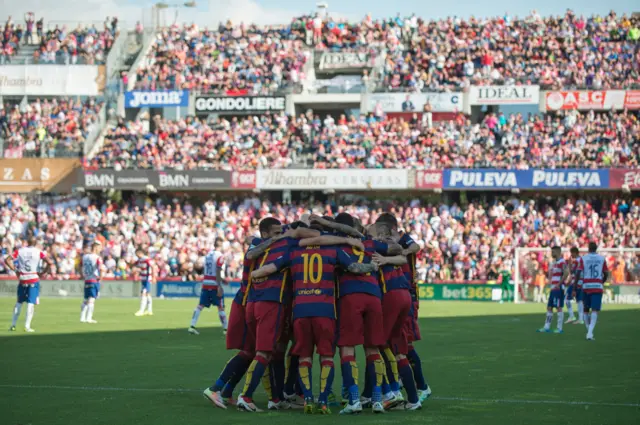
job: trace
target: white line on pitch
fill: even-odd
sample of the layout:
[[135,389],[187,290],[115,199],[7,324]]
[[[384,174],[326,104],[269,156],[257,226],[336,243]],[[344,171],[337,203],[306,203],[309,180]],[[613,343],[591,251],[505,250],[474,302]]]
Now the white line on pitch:
[[[640,408],[640,403],[611,403],[580,401],[558,400],[540,400],[518,399],[490,399],[463,397],[443,397],[435,396],[430,399],[444,401],[454,401],[476,403],[499,404],[539,404],[562,405],[592,406],[615,407],[627,407]],[[141,388],[119,387],[83,386],[40,385],[0,384],[0,388],[23,389],[49,389],[79,391],[100,391],[129,392],[184,393],[198,392],[202,390],[179,388]]]

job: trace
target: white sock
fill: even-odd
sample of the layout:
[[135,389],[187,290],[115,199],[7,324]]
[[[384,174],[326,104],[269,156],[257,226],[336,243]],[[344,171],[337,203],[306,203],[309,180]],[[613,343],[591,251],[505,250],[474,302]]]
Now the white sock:
[[578,317],[579,321],[583,321],[584,320],[583,303],[582,301],[578,301]]
[[196,307],[193,313],[192,319],[191,322],[191,327],[195,327],[199,318],[200,314],[202,310],[198,307]]
[[90,302],[89,301],[87,311],[88,309],[87,316],[87,321],[89,321],[93,320],[93,314],[95,306],[94,302]]
[[28,302],[27,306],[27,310],[26,317],[25,326],[26,330],[31,328],[31,324],[34,314],[35,305]]
[[22,304],[20,303],[16,303],[16,304],[13,311],[12,322],[12,327],[14,327],[17,325],[17,321],[19,317],[21,310]]
[[546,314],[546,318],[545,322],[544,329],[548,330],[550,328],[552,319],[553,317],[553,312],[549,312],[549,310]]
[[152,299],[151,295],[147,295],[147,311],[150,313],[152,313]]
[[574,314],[573,307],[572,303],[570,299],[566,299],[566,303],[568,312],[569,318],[574,318]]
[[142,313],[145,311],[147,299],[146,293],[141,296],[140,307],[139,311]]
[[223,310],[222,310],[218,312],[219,314],[219,318],[222,326],[225,331],[227,330],[227,321],[226,312]]
[[84,322],[85,321],[87,320],[87,316],[88,304],[86,301],[84,301],[81,306],[81,318],[80,320]]
[[598,316],[598,312],[596,311],[592,311],[591,313],[590,322],[588,330],[588,334],[593,336],[593,332],[597,322]]
[[557,326],[558,330],[562,330],[563,326],[564,312],[562,311],[560,311],[557,313],[558,317],[558,322],[557,320],[558,325]]
[[584,322],[587,329],[588,330],[589,330],[590,322],[590,317],[589,312],[584,312]]

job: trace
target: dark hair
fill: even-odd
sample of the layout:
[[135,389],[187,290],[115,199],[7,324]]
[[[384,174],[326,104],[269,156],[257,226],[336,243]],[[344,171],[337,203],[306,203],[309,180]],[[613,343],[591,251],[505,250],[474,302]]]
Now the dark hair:
[[398,223],[396,217],[390,213],[382,213],[378,218],[376,221],[376,224],[381,223],[386,225],[390,227],[391,230],[396,230],[398,227]]
[[556,245],[551,248],[552,251],[557,250],[561,250],[561,247]]
[[277,219],[273,217],[267,217],[260,221],[259,226],[259,230],[261,234],[267,233],[270,231],[271,227],[281,225],[281,222]]
[[575,253],[579,253],[579,249],[578,248],[574,246],[574,247],[571,248],[570,251],[572,254]]
[[294,229],[301,228],[308,228],[309,226],[305,223],[301,221],[295,221],[290,224],[290,228],[296,230]]
[[590,242],[588,246],[588,249],[590,253],[594,253],[596,252],[598,247],[597,243],[593,242]]
[[327,221],[334,222],[335,222],[335,219],[333,217],[326,215],[321,217],[323,218],[323,219]]
[[343,212],[338,214],[335,218],[335,222],[341,224],[349,226],[353,228],[355,228],[356,223],[354,217],[347,213]]

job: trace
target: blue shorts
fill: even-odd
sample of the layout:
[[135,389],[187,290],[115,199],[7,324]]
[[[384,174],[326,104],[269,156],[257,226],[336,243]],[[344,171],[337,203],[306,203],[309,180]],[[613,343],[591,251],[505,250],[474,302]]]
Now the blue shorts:
[[224,308],[224,297],[218,297],[217,293],[217,289],[203,289],[200,296],[199,305],[201,305],[208,308],[212,305],[219,307]]
[[583,296],[584,307],[584,311],[587,312],[590,310],[595,311],[601,311],[603,293],[584,293]]
[[86,299],[93,298],[97,298],[99,293],[100,288],[100,284],[98,283],[85,283],[84,290],[84,298]]
[[550,291],[549,296],[547,307],[556,308],[563,308],[564,306],[564,293],[562,289],[556,289]]
[[35,282],[37,283],[27,285],[19,284],[17,288],[17,302],[22,303],[26,302],[30,304],[39,304],[39,290],[40,286],[39,282]]
[[565,295],[565,299],[567,300],[571,300],[573,299],[573,295],[574,285],[570,285],[566,288]]
[[151,282],[149,281],[142,281],[141,284],[141,294],[145,293],[150,294],[151,294]]
[[579,302],[583,301],[583,292],[580,286],[577,286],[576,291],[576,301]]

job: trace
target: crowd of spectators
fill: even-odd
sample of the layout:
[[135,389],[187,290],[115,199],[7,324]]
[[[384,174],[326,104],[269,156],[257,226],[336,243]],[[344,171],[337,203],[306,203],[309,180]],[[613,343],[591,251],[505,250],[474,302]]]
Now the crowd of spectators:
[[507,14],[498,18],[464,20],[459,18],[425,22],[413,16],[405,19],[397,18],[372,28],[382,33],[377,38],[386,38],[387,53],[383,89],[411,89],[428,91],[459,90],[470,85],[527,83],[539,84],[545,88],[585,88],[598,89],[629,88],[640,84],[639,58],[640,20],[639,16],[618,15],[614,11],[605,16],[578,16],[570,10],[563,16],[542,17],[535,11],[523,19],[515,18]]
[[267,93],[299,82],[307,56],[305,49],[364,52],[374,57],[384,54],[385,58],[379,89],[383,91],[394,90],[436,91],[461,90],[471,85],[528,83],[555,89],[566,87],[599,89],[628,88],[640,85],[639,61],[640,18],[612,12],[605,16],[579,16],[569,10],[562,16],[541,17],[535,10],[524,18],[512,17],[508,13],[500,17],[463,19],[457,17],[427,21],[414,15],[375,21],[368,15],[361,22],[349,22],[328,16],[310,15],[295,18],[287,25],[260,28],[246,25],[221,24],[217,30],[199,29],[196,25],[174,26],[161,33],[148,59],[150,65],[139,71],[137,88],[156,89],[188,88],[217,93],[236,92],[259,94]]
[[431,127],[416,117],[407,121],[397,118],[369,116],[326,118],[308,113],[293,119],[283,114],[241,118],[221,118],[209,122],[190,117],[170,122],[157,117],[151,121],[122,122],[108,132],[102,150],[87,163],[90,168],[127,168],[186,169],[201,168],[234,169],[277,168],[309,166],[317,168],[415,168],[419,169],[462,168],[497,168],[524,169],[536,167],[556,168],[635,167],[640,166],[640,115],[636,112],[581,113],[570,111],[566,113],[524,116],[520,115],[489,114],[479,123],[473,123],[462,114],[450,121],[434,123]]
[[302,71],[309,54],[303,50],[302,33],[293,29],[288,25],[265,27],[241,24],[236,26],[228,22],[220,25],[217,30],[201,29],[195,24],[181,26],[175,25],[160,32],[149,56],[147,65],[138,70],[135,87],[143,90],[188,89],[218,94],[268,94],[290,85],[296,85],[303,78]]
[[[422,248],[418,256],[417,272],[420,280],[494,280],[503,270],[514,275],[516,247],[585,246],[594,239],[603,248],[640,248],[640,199],[515,197],[484,201],[432,203],[416,199],[409,201],[365,200],[342,206],[331,203],[299,204],[280,204],[249,197],[240,200],[193,202],[184,199],[140,198],[119,202],[72,198],[30,204],[19,195],[2,195],[0,201],[0,233],[5,254],[29,232],[34,234],[54,261],[56,276],[63,278],[73,275],[78,269],[83,247],[95,240],[102,242],[106,278],[130,278],[138,247],[149,253],[157,267],[159,277],[192,277],[201,266],[201,257],[212,248],[217,237],[222,239],[228,278],[239,278],[242,270],[242,258],[249,239],[258,233],[257,225],[260,219],[271,215],[288,224],[306,213],[329,214],[345,211],[359,218],[365,226],[374,222],[381,212],[390,211],[400,220],[402,231],[409,233]],[[622,279],[640,281],[640,256],[627,251],[609,258],[612,271],[621,262],[627,265]],[[546,264],[546,252],[518,259],[531,274]],[[531,269],[532,259],[538,262]]]
[[95,65],[104,64],[118,32],[118,19],[114,17],[105,19],[102,29],[97,29],[95,23],[87,26],[80,24],[73,30],[64,25],[56,25],[47,31],[40,37],[39,48],[34,54],[34,63],[45,64],[60,64],[67,65],[84,64]]
[[83,102],[76,99],[65,98],[37,99],[32,102],[24,104],[0,104],[0,140],[4,140],[2,147],[5,158],[39,157],[78,156],[82,155],[84,141],[98,120],[98,113],[103,104],[93,99],[89,99]]
[[106,18],[101,31],[93,24],[86,26],[80,24],[73,30],[64,25],[55,25],[51,28],[45,30],[43,17],[37,20],[33,12],[27,12],[24,17],[24,25],[16,22],[9,16],[0,34],[0,64],[10,64],[23,45],[34,45],[39,46],[33,55],[33,63],[44,64],[91,64],[104,64],[108,53],[118,33],[118,17]]

